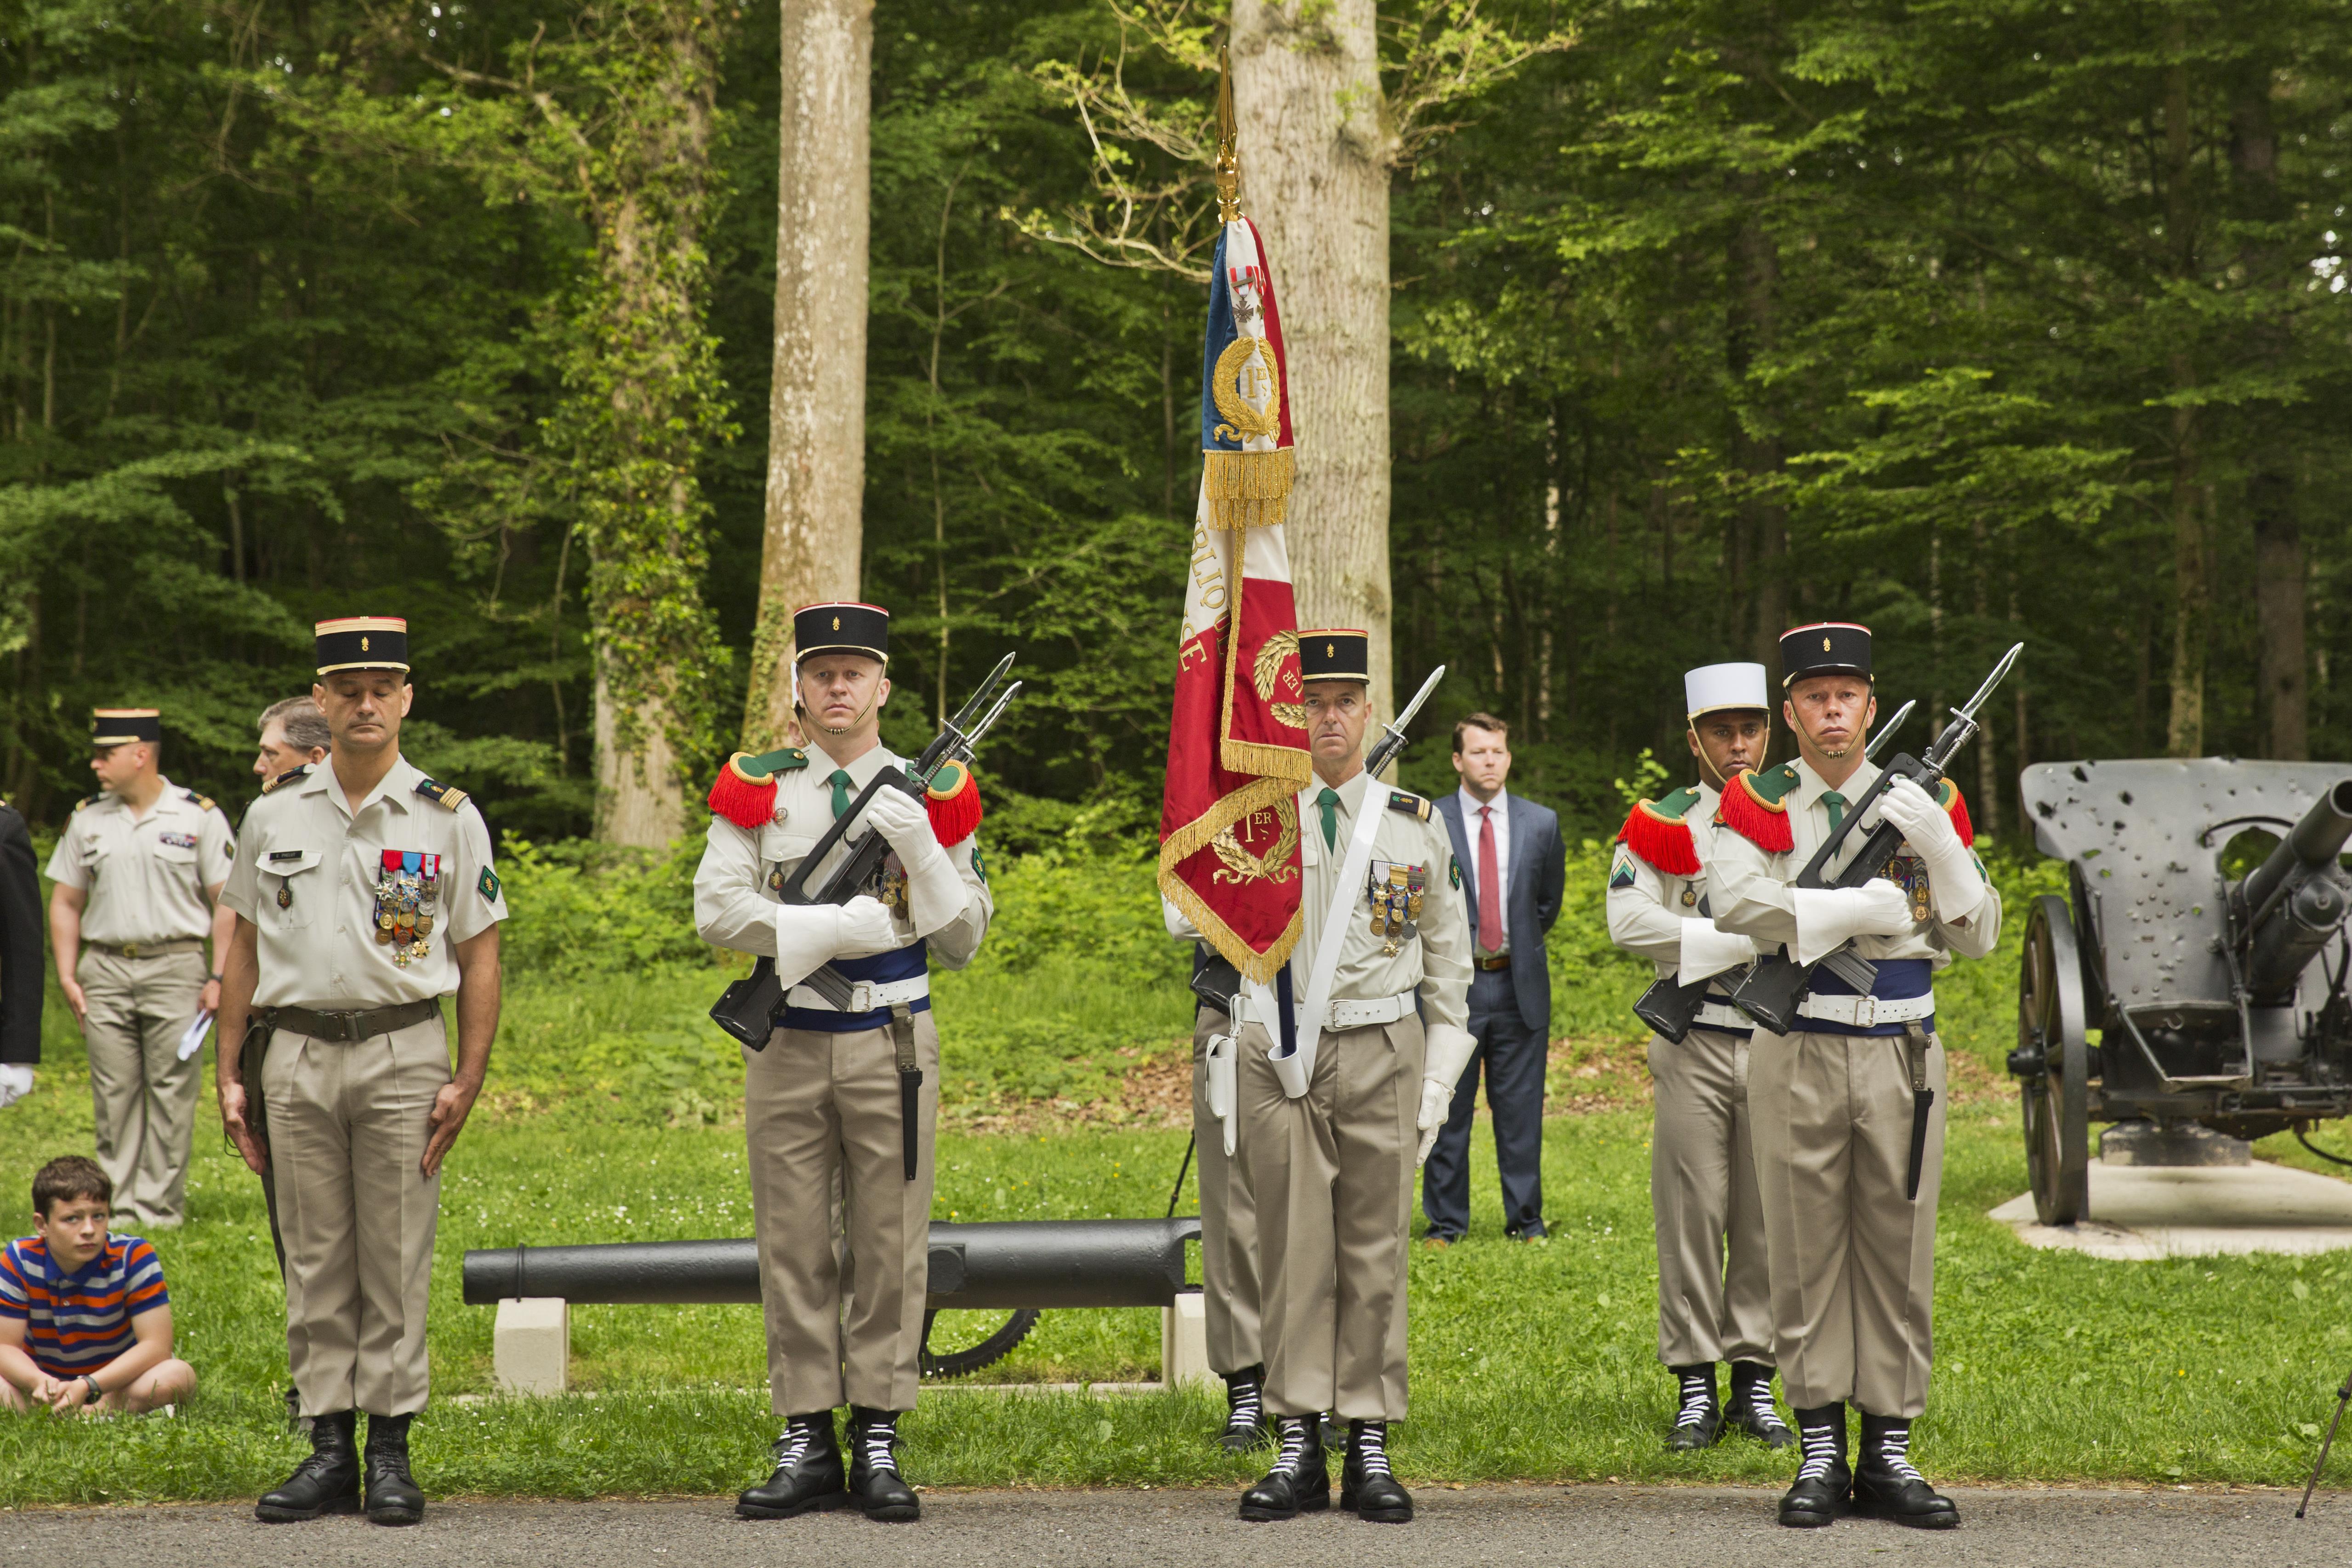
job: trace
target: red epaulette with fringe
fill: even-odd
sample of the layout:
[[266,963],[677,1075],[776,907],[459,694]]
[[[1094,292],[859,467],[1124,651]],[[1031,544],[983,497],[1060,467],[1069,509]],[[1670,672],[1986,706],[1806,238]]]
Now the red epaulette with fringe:
[[744,830],[755,830],[766,825],[773,817],[777,774],[808,766],[805,752],[793,747],[761,755],[737,753],[723,766],[709,794],[708,804],[714,812]]
[[969,766],[950,760],[935,772],[925,797],[926,808],[937,838],[943,847],[952,846],[973,834],[983,815],[982,800]]
[[1957,784],[1948,778],[1941,780],[1937,802],[1950,816],[1959,841],[1965,847],[1973,849],[1973,828],[1965,800]]
[[[1761,779],[1755,772],[1741,772],[1723,790],[1717,820],[1768,852],[1786,852],[1793,849],[1793,831],[1783,796],[1786,789],[1795,783],[1793,772],[1781,768]],[[1789,773],[1785,785],[1776,775]]]
[[1632,808],[1618,838],[1634,855],[1667,875],[1688,878],[1698,874],[1700,866],[1692,832],[1685,815],[1696,801],[1696,789],[1683,789],[1657,802],[1637,801]]

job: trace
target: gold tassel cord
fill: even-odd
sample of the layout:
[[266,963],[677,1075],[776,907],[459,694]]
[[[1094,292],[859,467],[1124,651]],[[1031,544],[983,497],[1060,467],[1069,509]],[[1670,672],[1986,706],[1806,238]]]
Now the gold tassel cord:
[[1202,486],[1208,504],[1208,526],[1223,530],[1280,525],[1286,520],[1287,497],[1292,488],[1294,465],[1291,448],[1258,453],[1205,452]]

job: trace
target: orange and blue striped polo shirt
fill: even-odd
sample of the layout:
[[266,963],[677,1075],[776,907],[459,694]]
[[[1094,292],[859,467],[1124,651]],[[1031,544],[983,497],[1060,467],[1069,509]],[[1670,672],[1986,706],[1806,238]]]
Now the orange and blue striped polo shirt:
[[82,1268],[68,1274],[55,1270],[43,1237],[22,1238],[0,1251],[0,1317],[26,1321],[26,1349],[37,1366],[53,1378],[70,1378],[102,1367],[130,1349],[135,1341],[130,1319],[169,1302],[160,1261],[147,1240],[110,1233],[105,1247]]

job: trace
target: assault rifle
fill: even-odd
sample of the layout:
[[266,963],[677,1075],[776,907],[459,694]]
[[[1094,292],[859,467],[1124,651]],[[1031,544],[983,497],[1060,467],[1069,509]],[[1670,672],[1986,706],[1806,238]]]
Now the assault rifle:
[[[917,759],[902,770],[887,768],[877,772],[803,859],[781,890],[780,902],[793,905],[840,904],[876,887],[890,847],[881,832],[869,828],[813,894],[806,885],[817,867],[839,844],[883,788],[898,788],[919,801],[938,773],[950,763],[969,765],[977,747],[1022,687],[1018,681],[997,693],[1015,658],[1008,653]],[[753,1050],[763,1049],[785,994],[771,958],[761,957],[751,975],[730,985],[709,1014],[722,1030]],[[853,999],[852,983],[829,962],[799,981],[844,1011]]]
[[[1679,983],[1677,976],[1667,976],[1654,981],[1633,1006],[1637,1017],[1670,1043],[1680,1044],[1695,1024],[1709,987],[1717,977],[1710,976],[1686,985]],[[1891,737],[1899,732],[1917,704],[1908,700],[1865,746],[1865,760],[1873,760]],[[1701,916],[1711,918],[1711,897],[1703,898],[1698,907]]]
[[[1974,716],[2014,664],[2024,644],[2014,644],[1967,704],[1952,712],[1952,719],[1919,759],[1900,753],[1844,817],[1793,882],[1795,888],[1860,888],[1886,871],[1904,843],[1903,831],[1880,817],[1844,869],[1832,876],[1826,871],[1860,824],[1874,820],[1874,807],[1896,779],[1907,778],[1935,796],[1953,758],[1979,730]],[[1877,968],[1847,947],[1839,948],[1816,964],[1801,965],[1784,954],[1762,956],[1732,991],[1732,1000],[1740,1009],[1773,1033],[1789,1033],[1817,969],[1826,966],[1859,995],[1869,995]]]

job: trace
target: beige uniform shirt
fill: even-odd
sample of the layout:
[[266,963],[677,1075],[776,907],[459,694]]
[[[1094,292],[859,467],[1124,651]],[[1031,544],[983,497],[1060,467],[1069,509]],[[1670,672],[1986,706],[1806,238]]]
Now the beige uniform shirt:
[[[750,831],[714,812],[695,881],[697,930],[707,942],[758,956],[775,956],[775,911],[783,883],[834,821],[830,777],[836,768],[820,748],[811,747],[808,767],[778,774],[772,820]],[[992,915],[992,902],[975,832],[945,851],[965,886],[961,913],[929,937],[928,955],[945,969],[961,969],[976,956]],[[906,760],[877,745],[841,770],[848,775],[851,800],[885,767],[905,768]],[[813,894],[871,827],[857,826],[809,876],[805,887]],[[894,914],[894,925],[905,946],[916,939],[902,904]],[[893,852],[885,866],[895,872],[900,864]]]
[[[1315,779],[1297,796],[1305,873],[1302,934],[1291,961],[1295,996],[1303,998],[1326,918],[1335,896],[1351,904],[1330,1000],[1375,1001],[1410,991],[1418,992],[1423,1023],[1466,1028],[1471,967],[1471,937],[1466,907],[1445,827],[1423,798],[1377,783],[1361,771],[1339,788],[1335,847],[1325,846],[1318,799],[1325,786]],[[1361,810],[1379,811],[1370,876],[1387,885],[1391,866],[1401,866],[1423,884],[1419,916],[1405,927],[1390,954],[1367,884],[1341,888],[1336,883]],[[1391,798],[1418,803],[1431,817],[1389,808]]]
[[79,805],[50,858],[47,874],[58,884],[87,891],[80,934],[89,941],[111,945],[140,944],[209,936],[212,909],[204,890],[222,883],[229,875],[235,840],[227,819],[220,808],[163,779],[163,792],[144,816],[135,816],[125,800],[108,793]]
[[[373,1008],[454,994],[459,982],[454,946],[508,916],[486,825],[470,800],[452,810],[416,789],[427,777],[403,758],[354,812],[334,777],[331,758],[277,785],[252,806],[244,821],[223,902],[257,926],[259,977],[253,1005],[335,1010]],[[394,946],[378,942],[376,901],[386,850],[438,857],[433,930],[422,956],[396,965]]]
[[[1716,830],[1706,864],[1717,887],[1711,900],[1717,926],[1755,938],[1769,953],[1776,944],[1793,946],[1798,934],[1790,883],[1832,831],[1822,797],[1828,789],[1806,762],[1795,762],[1801,783],[1784,798],[1791,825],[1792,849],[1771,854],[1727,826]],[[2000,936],[2001,908],[1998,891],[1989,885],[1979,906],[1962,920],[1946,921],[1930,903],[1930,915],[1902,936],[1861,936],[1852,943],[1852,952],[1867,960],[1927,958],[1940,971],[1956,955],[1981,958],[1994,947]],[[1864,761],[1837,791],[1849,802],[1858,802],[1874,784],[1881,770]],[[1838,872],[1867,836],[1857,828],[1830,873]],[[1895,869],[1912,877],[1925,876],[1916,859],[1898,854]],[[1980,861],[1974,862],[1976,875],[1984,875]]]
[[1701,917],[1703,903],[1710,908],[1708,868],[1717,834],[1729,831],[1717,828],[1714,821],[1720,795],[1712,785],[1696,785],[1696,798],[1682,820],[1692,833],[1694,849],[1702,869],[1696,876],[1685,878],[1662,872],[1622,843],[1615,846],[1605,904],[1610,936],[1617,946],[1653,961],[1661,978],[1673,977],[1679,969],[1683,919]]

